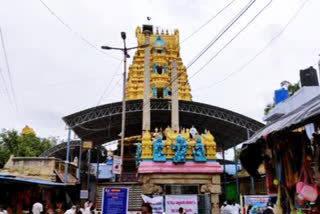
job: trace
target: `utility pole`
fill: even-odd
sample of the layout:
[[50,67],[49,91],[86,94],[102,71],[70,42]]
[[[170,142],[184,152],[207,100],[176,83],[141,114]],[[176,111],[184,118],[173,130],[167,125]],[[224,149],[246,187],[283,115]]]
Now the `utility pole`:
[[68,132],[67,147],[66,157],[65,166],[64,181],[64,183],[68,183],[68,170],[69,162],[70,146],[71,130],[70,126],[69,128],[68,126]]
[[124,65],[123,78],[123,89],[122,108],[121,128],[121,148],[120,152],[121,166],[121,172],[119,177],[119,181],[121,181],[121,177],[123,168],[123,162],[124,144],[125,132],[126,112],[126,91],[125,93],[126,86],[126,82],[127,58],[129,58],[128,51],[133,49],[142,48],[148,47],[150,45],[145,45],[127,48],[126,45],[126,34],[125,32],[121,32],[121,37],[123,41],[123,48],[119,48],[107,46],[101,46],[102,49],[109,50],[119,50],[123,52],[124,56],[123,61]]

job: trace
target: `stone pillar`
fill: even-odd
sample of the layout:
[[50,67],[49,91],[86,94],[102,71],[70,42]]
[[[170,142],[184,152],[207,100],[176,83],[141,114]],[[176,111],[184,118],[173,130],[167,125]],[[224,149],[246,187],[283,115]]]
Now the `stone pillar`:
[[[145,48],[144,55],[144,80],[143,99],[143,121],[142,130],[145,131],[150,131],[150,84],[150,46],[149,46]],[[145,39],[145,44],[150,44],[150,34],[151,32],[147,30],[144,31]]]
[[171,68],[172,94],[172,101],[171,118],[171,122],[172,130],[175,131],[179,132],[179,113],[178,88],[178,79],[177,64],[176,60],[173,60],[171,64]]

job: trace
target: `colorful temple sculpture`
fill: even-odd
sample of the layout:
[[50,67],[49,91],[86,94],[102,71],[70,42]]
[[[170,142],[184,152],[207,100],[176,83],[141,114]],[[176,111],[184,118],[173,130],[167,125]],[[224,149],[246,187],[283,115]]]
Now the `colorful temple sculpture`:
[[[178,65],[178,76],[179,86],[178,95],[180,100],[192,101],[192,97],[190,91],[190,86],[187,80],[188,79],[185,66],[184,66],[180,57],[179,31],[175,29],[174,34],[170,35],[168,31],[159,33],[158,29],[155,34],[150,34],[150,72],[151,76],[150,81],[150,98],[158,98],[171,99],[172,89],[171,85],[172,79],[170,63],[174,60],[176,60]],[[129,74],[126,89],[126,99],[128,100],[143,99],[144,81],[144,58],[145,54],[143,48],[139,48],[134,55],[133,62],[129,68]],[[145,42],[145,36],[140,27],[137,27],[136,32],[136,36],[138,41],[138,45],[143,45]]]

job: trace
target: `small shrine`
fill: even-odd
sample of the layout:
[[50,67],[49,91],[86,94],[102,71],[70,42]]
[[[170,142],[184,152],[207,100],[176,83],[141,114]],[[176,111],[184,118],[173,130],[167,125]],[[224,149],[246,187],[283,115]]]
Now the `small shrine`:
[[[164,193],[163,187],[179,185],[183,190],[183,186],[187,186],[191,184],[199,187],[200,193],[210,195],[210,203],[211,213],[218,213],[219,209],[219,195],[221,191],[220,180],[220,173],[222,173],[222,169],[220,165],[216,160],[216,144],[213,136],[208,130],[203,134],[190,134],[190,129],[184,129],[180,132],[172,131],[168,126],[163,133],[155,131],[152,135],[148,130],[144,132],[141,143],[136,143],[137,148],[136,159],[138,167],[138,179],[142,186],[142,194],[157,195]],[[180,194],[187,194],[181,191]]]

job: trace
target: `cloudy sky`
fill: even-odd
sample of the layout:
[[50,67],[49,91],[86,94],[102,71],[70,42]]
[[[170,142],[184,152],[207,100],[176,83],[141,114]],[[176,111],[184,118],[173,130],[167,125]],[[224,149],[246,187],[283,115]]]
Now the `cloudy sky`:
[[[151,24],[170,31],[179,29],[182,41],[232,0],[175,0],[160,1],[152,0],[129,1],[119,0],[115,1],[95,0],[43,0],[68,28],[61,23],[39,0],[0,0],[0,25],[5,43],[16,101],[10,102],[8,97],[13,97],[2,46],[0,49],[0,68],[6,84],[0,77],[0,128],[21,130],[26,123],[34,128],[38,135],[45,137],[54,136],[66,137],[65,125],[61,119],[65,115],[95,106],[105,90],[107,90],[100,104],[121,101],[121,78],[120,53],[110,51],[104,55],[99,49],[100,45],[121,46],[120,31],[126,31],[130,47],[136,45],[135,28],[147,22],[146,16],[152,17]],[[261,121],[264,106],[272,101],[273,90],[279,88],[282,79],[297,83],[299,76],[299,69],[317,65],[319,50],[320,31],[318,27],[320,1],[308,0],[301,11],[281,35],[258,57],[242,71],[236,72],[245,64],[278,34],[306,0],[273,0],[269,7],[237,38],[207,66],[190,80],[194,100],[229,109]],[[231,6],[199,32],[181,45],[181,55],[186,66],[202,49],[250,0],[235,0]],[[188,69],[189,76],[194,73],[241,29],[270,0],[257,0],[247,13],[196,63]],[[229,76],[230,72],[234,74],[219,84],[214,84]],[[84,39],[93,44],[96,48],[87,44]]]

